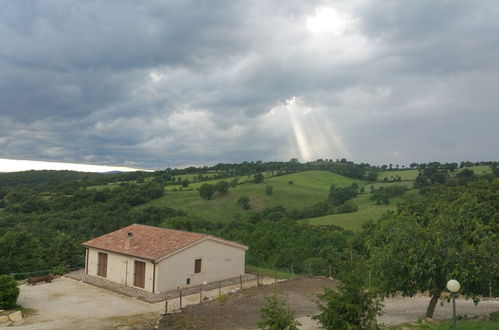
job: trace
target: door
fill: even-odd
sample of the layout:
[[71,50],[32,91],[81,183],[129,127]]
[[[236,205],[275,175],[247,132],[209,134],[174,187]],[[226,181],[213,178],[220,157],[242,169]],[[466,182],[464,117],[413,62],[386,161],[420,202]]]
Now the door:
[[134,286],[140,287],[143,288],[145,287],[145,262],[138,261],[134,261]]
[[104,277],[107,277],[107,267],[108,255],[105,253],[98,252],[98,270],[97,275]]

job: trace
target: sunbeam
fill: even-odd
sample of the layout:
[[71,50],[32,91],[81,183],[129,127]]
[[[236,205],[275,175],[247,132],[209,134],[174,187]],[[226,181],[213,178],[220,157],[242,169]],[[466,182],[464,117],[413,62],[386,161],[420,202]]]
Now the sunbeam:
[[284,110],[288,115],[292,129],[294,141],[293,149],[297,151],[300,159],[307,161],[319,158],[323,158],[335,156],[340,157],[347,157],[348,153],[342,140],[337,130],[329,117],[320,109],[316,109],[308,107],[301,102],[298,97],[292,97],[284,104]]

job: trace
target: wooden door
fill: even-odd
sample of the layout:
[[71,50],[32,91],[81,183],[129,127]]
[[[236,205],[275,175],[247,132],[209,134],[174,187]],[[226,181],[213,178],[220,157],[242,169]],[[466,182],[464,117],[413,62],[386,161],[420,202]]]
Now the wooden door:
[[98,275],[103,277],[107,277],[107,268],[108,254],[99,252],[98,255]]
[[145,262],[138,261],[134,261],[134,286],[140,287],[143,288],[145,287]]

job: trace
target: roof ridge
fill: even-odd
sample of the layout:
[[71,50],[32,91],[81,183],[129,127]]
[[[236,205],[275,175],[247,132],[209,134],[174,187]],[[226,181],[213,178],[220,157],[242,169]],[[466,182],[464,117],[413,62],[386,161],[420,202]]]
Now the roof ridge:
[[123,228],[126,228],[133,225],[148,227],[160,229],[165,230],[180,232],[192,234],[196,234],[206,236],[212,236],[212,235],[205,233],[194,232],[185,230],[181,230],[177,229],[167,228],[156,226],[141,224],[140,224],[135,223]]

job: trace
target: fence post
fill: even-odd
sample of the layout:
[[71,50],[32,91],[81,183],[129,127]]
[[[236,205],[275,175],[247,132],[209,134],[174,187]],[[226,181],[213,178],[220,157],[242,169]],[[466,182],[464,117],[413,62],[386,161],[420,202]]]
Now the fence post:
[[178,291],[179,289],[179,300],[180,310],[182,310],[182,290],[179,286]]
[[221,281],[218,281],[219,296],[221,296]]
[[278,282],[277,281],[277,273],[275,268],[274,270],[274,283]]
[[203,285],[201,283],[200,289],[199,304],[201,304],[202,300]]
[[240,274],[240,286],[241,292],[243,288],[242,279],[242,274]]
[[259,279],[260,279],[260,275],[258,271],[257,274],[257,278],[256,279],[257,287],[260,286]]

